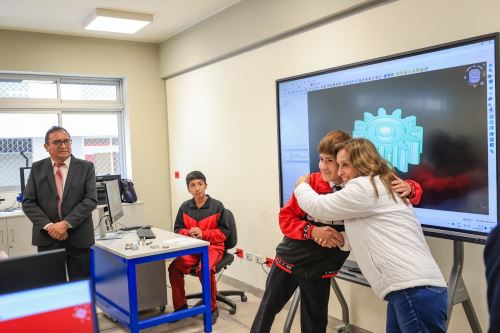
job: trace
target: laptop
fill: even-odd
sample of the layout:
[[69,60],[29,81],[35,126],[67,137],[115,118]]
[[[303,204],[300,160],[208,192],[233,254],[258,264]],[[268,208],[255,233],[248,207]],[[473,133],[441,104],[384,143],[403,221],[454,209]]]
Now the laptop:
[[88,279],[74,282],[67,282],[51,286],[9,293],[0,295],[0,332],[5,333],[31,332],[44,333],[66,333],[70,332],[89,333],[97,333],[98,329],[95,305],[92,285]]

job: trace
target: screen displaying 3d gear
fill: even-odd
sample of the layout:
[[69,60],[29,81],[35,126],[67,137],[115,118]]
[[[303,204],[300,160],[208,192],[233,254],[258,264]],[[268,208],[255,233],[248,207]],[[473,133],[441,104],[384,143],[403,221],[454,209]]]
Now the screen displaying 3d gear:
[[399,177],[418,181],[423,189],[422,200],[416,208],[417,215],[423,227],[432,229],[446,238],[461,237],[473,242],[482,242],[498,221],[497,175],[496,74],[498,33],[421,50],[285,79],[277,81],[281,188],[282,205],[290,198],[297,178],[306,173],[319,171],[317,144],[331,130],[341,130],[354,136],[366,138],[373,142],[382,156],[393,166]]

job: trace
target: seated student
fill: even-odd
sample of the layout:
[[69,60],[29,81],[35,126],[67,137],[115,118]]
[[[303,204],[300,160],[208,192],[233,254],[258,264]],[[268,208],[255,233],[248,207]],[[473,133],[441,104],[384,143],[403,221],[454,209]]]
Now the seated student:
[[[215,324],[219,315],[217,307],[216,295],[217,293],[215,277],[216,267],[222,258],[224,253],[224,242],[229,234],[229,228],[223,216],[224,207],[221,202],[205,194],[207,186],[206,177],[199,171],[192,171],[186,177],[186,182],[189,193],[194,197],[184,202],[179,208],[174,227],[174,232],[184,235],[210,242],[208,253],[210,269],[212,324]],[[170,265],[168,269],[172,292],[173,304],[175,311],[187,309],[187,303],[184,285],[184,276],[189,273],[194,266],[196,266],[196,273],[201,280],[201,264],[199,255],[187,255],[176,258]]]
[[344,219],[345,231],[343,248],[355,251],[357,261],[365,277],[378,297],[388,301],[386,332],[422,332],[437,333],[446,331],[447,307],[447,285],[438,266],[434,260],[424,237],[422,229],[412,207],[406,199],[401,199],[390,186],[394,171],[380,155],[372,143],[365,139],[352,139],[338,146],[337,161],[339,165],[338,174],[347,185],[342,191],[320,196],[307,184],[309,176],[300,177],[294,192],[300,207],[311,215],[324,219]]
[[488,238],[484,251],[484,257],[487,282],[487,297],[489,313],[489,333],[500,332],[500,278],[499,280],[500,272],[500,227],[496,226],[491,232]]
[[[336,246],[344,241],[339,232],[344,230],[343,222],[330,219],[320,219],[307,214],[298,206],[295,196],[293,195],[280,211],[279,218],[280,227],[284,235],[283,240],[276,248],[276,257],[267,279],[265,292],[251,329],[251,333],[259,333],[270,332],[275,316],[279,313],[299,286],[301,294],[301,332],[321,333],[326,331],[328,316],[328,303],[330,291],[330,278],[336,274],[350,253],[341,250]],[[332,187],[339,189],[343,181],[337,174],[338,166],[334,156],[334,146],[352,138],[349,134],[336,130],[328,133],[318,144],[319,162],[320,172],[311,174],[311,185],[315,191],[321,194],[332,193]],[[395,190],[403,195],[413,194],[412,199],[419,200],[422,192],[419,185],[413,181],[404,182],[398,178],[394,183]],[[314,239],[328,239],[329,247],[323,247],[317,244]]]

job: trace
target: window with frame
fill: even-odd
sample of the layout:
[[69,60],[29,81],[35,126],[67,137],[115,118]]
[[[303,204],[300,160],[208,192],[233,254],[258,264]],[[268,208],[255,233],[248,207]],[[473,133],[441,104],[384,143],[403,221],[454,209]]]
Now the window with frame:
[[123,92],[122,79],[112,79],[1,74],[0,74],[0,192],[20,191],[20,168],[30,166],[33,162],[49,156],[44,147],[45,132],[52,126],[61,126],[68,130],[72,139],[72,152],[74,156],[94,163],[96,175],[109,174],[121,174],[126,178],[123,120],[124,109],[122,100]]

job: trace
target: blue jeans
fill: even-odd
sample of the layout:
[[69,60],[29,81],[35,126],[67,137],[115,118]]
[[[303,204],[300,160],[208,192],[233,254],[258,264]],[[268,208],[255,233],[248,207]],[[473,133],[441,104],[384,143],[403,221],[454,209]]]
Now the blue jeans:
[[386,331],[388,333],[446,333],[447,309],[447,304],[448,292],[446,287],[440,287],[424,286],[420,287],[410,288],[392,292],[385,296],[385,300],[388,301]]

